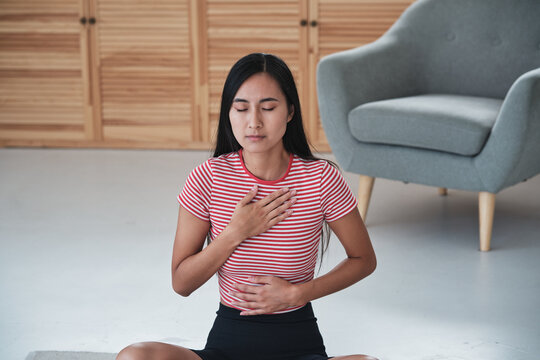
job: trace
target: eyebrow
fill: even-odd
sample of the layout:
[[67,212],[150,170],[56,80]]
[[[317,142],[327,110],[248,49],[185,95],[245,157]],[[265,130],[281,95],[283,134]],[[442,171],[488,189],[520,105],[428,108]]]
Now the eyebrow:
[[[267,102],[272,101],[279,102],[279,100],[275,98],[267,97],[269,98],[264,98],[259,101],[259,103]],[[236,98],[232,101],[234,102],[237,103],[235,102],[249,103],[249,101],[245,99],[240,98]]]

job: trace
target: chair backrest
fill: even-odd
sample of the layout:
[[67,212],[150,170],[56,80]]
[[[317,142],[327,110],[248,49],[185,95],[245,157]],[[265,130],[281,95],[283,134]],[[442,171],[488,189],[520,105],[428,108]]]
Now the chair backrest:
[[540,66],[540,0],[419,0],[406,10],[400,18],[384,36],[397,36],[397,40],[408,45],[415,54],[415,66],[418,83],[417,87],[421,93],[449,93],[500,98],[504,98],[512,83],[522,74]]

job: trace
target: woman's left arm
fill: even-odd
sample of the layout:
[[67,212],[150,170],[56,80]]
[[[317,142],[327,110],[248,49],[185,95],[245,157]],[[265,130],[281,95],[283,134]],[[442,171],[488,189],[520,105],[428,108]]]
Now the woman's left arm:
[[263,286],[245,285],[239,284],[235,287],[240,291],[234,293],[234,295],[244,300],[236,304],[254,310],[242,311],[241,315],[254,315],[275,312],[290,307],[303,305],[308,302],[341,290],[357,282],[371,274],[376,269],[376,257],[368,234],[357,208],[346,215],[328,224],[336,235],[345,249],[347,257],[330,271],[324,275],[302,284],[294,285],[280,278],[271,276],[254,276],[251,281]]

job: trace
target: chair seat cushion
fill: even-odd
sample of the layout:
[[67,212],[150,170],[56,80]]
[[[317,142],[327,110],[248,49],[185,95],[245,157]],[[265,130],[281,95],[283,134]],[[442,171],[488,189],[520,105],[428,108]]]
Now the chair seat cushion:
[[476,155],[481,151],[497,117],[502,101],[498,99],[456,95],[436,94],[429,94],[367,103],[357,107],[350,112],[348,120],[352,135],[358,140],[362,142],[397,145],[422,148],[470,156]]

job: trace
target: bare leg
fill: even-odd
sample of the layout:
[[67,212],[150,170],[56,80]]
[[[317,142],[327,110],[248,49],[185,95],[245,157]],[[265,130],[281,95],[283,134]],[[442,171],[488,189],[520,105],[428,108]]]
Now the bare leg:
[[156,360],[201,360],[200,357],[190,350],[179,346],[164,343],[154,342],[143,342],[131,345],[123,349],[117,356],[116,360],[145,360],[149,359]]
[[376,358],[371,356],[365,355],[350,355],[348,356],[341,356],[331,358],[334,360],[379,360]]

